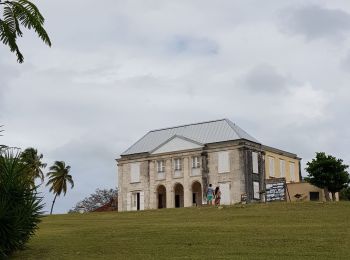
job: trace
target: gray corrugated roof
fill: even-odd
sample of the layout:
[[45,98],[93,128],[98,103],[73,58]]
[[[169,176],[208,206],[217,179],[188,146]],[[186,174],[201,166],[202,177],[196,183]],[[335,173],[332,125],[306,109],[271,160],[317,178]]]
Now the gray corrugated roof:
[[142,153],[150,152],[163,143],[175,135],[182,136],[202,144],[206,144],[241,139],[245,139],[257,143],[261,143],[238,126],[227,119],[218,120],[185,125],[155,130],[149,132],[124,152],[123,155]]

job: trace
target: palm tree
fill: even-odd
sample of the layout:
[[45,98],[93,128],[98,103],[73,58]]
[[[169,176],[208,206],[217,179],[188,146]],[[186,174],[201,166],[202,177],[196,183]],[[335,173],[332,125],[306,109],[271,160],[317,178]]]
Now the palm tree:
[[23,249],[25,245],[38,227],[42,213],[43,206],[42,201],[35,188],[31,186],[31,182],[27,178],[23,178],[25,175],[27,170],[21,161],[19,149],[15,148],[7,148],[5,149],[0,149],[0,259],[7,259],[14,251]]
[[70,166],[66,166],[64,161],[56,161],[53,166],[50,167],[50,172],[47,173],[48,178],[49,176],[49,180],[46,186],[52,185],[51,186],[49,191],[54,193],[55,195],[52,205],[50,213],[50,216],[52,213],[54,204],[57,196],[59,196],[63,192],[64,196],[66,194],[67,190],[67,183],[68,181],[71,185],[71,189],[72,188],[74,187],[74,183],[72,177],[69,173],[71,167]]
[[34,4],[27,0],[0,0],[0,8],[2,7],[3,10],[2,15],[0,13],[0,39],[4,44],[9,46],[11,51],[16,53],[18,62],[21,63],[25,60],[21,53],[17,44],[17,37],[22,37],[23,35],[21,30],[20,25],[28,29],[34,29],[34,30],[42,41],[49,46],[51,46],[51,42],[47,33],[43,27],[44,22],[44,18],[41,14],[39,10]]
[[44,174],[42,170],[47,166],[47,164],[42,162],[43,156],[42,154],[38,154],[37,150],[33,148],[26,148],[21,154],[21,159],[22,163],[26,166],[29,176],[30,179],[34,187],[36,178],[40,178],[43,183],[44,179]]

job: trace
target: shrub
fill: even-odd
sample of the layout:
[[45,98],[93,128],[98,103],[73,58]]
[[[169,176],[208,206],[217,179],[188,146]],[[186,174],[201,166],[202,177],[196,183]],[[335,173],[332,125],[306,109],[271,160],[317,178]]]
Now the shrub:
[[42,198],[38,197],[36,187],[33,187],[26,177],[26,168],[20,161],[20,155],[17,149],[0,149],[0,258],[1,258],[11,255],[14,251],[22,249],[26,243],[34,233],[37,228],[40,221],[42,206]]
[[350,186],[347,187],[341,190],[339,194],[340,198],[340,200],[343,200],[350,201]]

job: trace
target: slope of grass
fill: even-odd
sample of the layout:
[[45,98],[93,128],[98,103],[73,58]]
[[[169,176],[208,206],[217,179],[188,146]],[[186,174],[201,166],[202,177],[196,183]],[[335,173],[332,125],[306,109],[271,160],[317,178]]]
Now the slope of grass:
[[36,235],[30,242],[27,249],[15,255],[15,259],[215,259],[328,259],[349,259],[350,253],[350,203],[298,203],[294,204],[278,203],[227,207],[222,209],[212,208],[196,208],[168,209],[138,212],[115,213],[95,213],[78,215],[55,215],[44,218]]

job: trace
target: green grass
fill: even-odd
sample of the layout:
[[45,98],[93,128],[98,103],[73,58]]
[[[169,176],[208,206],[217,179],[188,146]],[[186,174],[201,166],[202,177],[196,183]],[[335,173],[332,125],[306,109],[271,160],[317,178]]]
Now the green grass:
[[158,210],[138,212],[112,213],[99,213],[49,216],[44,218],[36,235],[30,242],[27,249],[15,255],[15,259],[215,259],[341,259],[350,259],[350,203],[283,203],[234,206],[221,209],[213,208],[191,208]]

